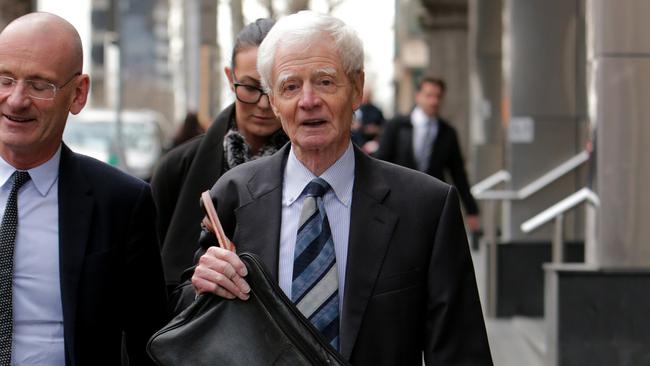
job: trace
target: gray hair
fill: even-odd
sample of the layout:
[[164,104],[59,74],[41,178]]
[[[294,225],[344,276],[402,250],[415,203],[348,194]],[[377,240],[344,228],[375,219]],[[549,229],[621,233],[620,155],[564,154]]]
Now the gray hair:
[[300,11],[300,12],[281,18],[270,31],[258,49],[257,68],[260,74],[262,85],[268,92],[272,92],[272,70],[276,51],[280,45],[284,46],[288,45],[292,46],[303,45],[307,46],[319,36],[326,35],[332,38],[334,47],[338,52],[342,65],[347,76],[351,78],[357,73],[363,71],[364,63],[364,54],[362,42],[354,30],[339,19],[331,16],[310,11]]

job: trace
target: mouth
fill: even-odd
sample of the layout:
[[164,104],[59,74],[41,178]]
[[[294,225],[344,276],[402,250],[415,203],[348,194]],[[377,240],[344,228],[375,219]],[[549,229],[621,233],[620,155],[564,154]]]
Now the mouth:
[[25,123],[34,121],[36,119],[29,117],[24,117],[16,116],[5,114],[3,114],[4,117],[10,121],[17,123]]
[[274,114],[273,116],[253,115],[253,117],[259,120],[270,121],[275,119],[275,118]]
[[324,119],[307,119],[302,122],[301,125],[309,127],[315,127],[320,126],[326,123],[327,121]]

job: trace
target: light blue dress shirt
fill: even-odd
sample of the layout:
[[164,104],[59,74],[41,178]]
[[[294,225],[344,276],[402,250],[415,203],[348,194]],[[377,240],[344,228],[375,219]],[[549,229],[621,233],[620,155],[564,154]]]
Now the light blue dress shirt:
[[[15,246],[13,292],[13,313],[14,317],[12,365],[28,366],[33,365],[65,365],[63,317],[60,286],[59,255],[58,175],[61,148],[45,163],[28,171],[32,178],[18,192],[18,225]],[[12,184],[11,176],[16,169],[0,158],[0,210],[3,215]]]
[[[339,296],[340,308],[343,304],[343,300],[349,236],[351,207],[355,165],[354,152],[351,142],[344,154],[319,177],[330,183],[331,189],[324,195],[323,199],[333,238],[335,249],[338,276]],[[317,177],[305,167],[296,157],[291,147],[284,173],[282,197],[282,217],[279,260],[279,285],[286,295],[291,299],[291,294],[295,245],[300,215],[305,197],[300,195],[308,183]]]

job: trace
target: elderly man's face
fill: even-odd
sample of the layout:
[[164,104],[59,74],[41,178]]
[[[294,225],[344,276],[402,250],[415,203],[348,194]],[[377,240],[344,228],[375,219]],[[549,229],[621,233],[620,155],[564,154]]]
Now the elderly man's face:
[[[60,43],[32,34],[30,24],[24,24],[4,32],[0,37],[0,75],[19,80],[13,89],[0,93],[0,154],[7,159],[24,161],[29,160],[30,164],[45,161],[58,149],[69,112],[78,113],[85,103],[85,94],[81,101],[77,98],[79,80],[87,77],[77,74],[82,70],[74,69],[71,65],[69,48]],[[57,87],[55,95],[52,99],[36,99],[24,80],[37,80],[53,84]],[[81,93],[87,93],[87,87]]]
[[349,144],[351,124],[354,110],[360,106],[363,84],[363,73],[359,73],[352,81],[345,73],[337,51],[328,39],[305,46],[280,47],[276,52],[272,77],[272,93],[271,100],[275,113],[279,115],[284,129],[290,138],[294,147],[298,153],[315,151],[340,155]]

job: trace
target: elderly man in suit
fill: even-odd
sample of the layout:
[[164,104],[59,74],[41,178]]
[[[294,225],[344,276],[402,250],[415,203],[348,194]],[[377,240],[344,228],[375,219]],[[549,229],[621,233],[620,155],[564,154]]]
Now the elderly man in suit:
[[32,13],[13,21],[0,34],[0,207],[4,208],[0,234],[0,365],[120,365],[123,358],[123,338],[129,365],[151,365],[145,350],[147,340],[165,321],[166,297],[154,222],[155,210],[148,185],[101,162],[72,152],[61,140],[69,112],[78,114],[86,103],[90,78],[82,72],[82,50],[80,38],[73,26],[58,16],[45,13]]
[[[256,253],[287,295],[329,343],[354,365],[422,365],[422,354],[427,365],[491,365],[491,359],[471,261],[455,189],[425,174],[368,157],[351,144],[351,125],[354,111],[361,102],[364,79],[362,43],[351,28],[336,18],[311,12],[300,12],[279,20],[261,45],[258,54],[258,70],[268,91],[273,108],[292,142],[273,156],[242,165],[226,173],[212,188],[211,193],[226,232],[238,246],[238,250]],[[209,247],[201,257],[191,281],[198,293],[211,292],[223,297],[247,300],[250,289],[245,280],[246,268],[236,254],[216,247]]]

